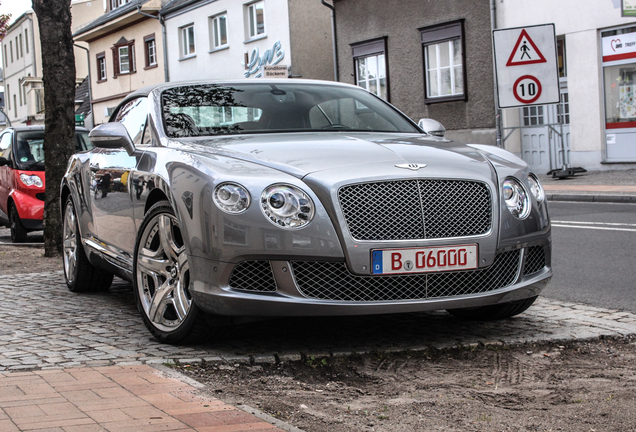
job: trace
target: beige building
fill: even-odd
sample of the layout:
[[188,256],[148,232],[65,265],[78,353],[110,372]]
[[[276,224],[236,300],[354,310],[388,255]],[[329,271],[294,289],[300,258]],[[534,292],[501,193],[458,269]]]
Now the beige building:
[[111,10],[78,30],[74,34],[75,41],[87,43],[89,47],[93,121],[95,125],[107,122],[112,111],[126,95],[144,86],[165,81],[165,74],[163,58],[162,27],[157,16],[161,6],[161,0],[133,0],[127,3],[121,0],[109,0],[108,6]]
[[[13,125],[44,124],[44,94],[42,78],[42,70],[41,51],[39,27],[36,14],[30,9],[13,21],[7,30],[7,34],[0,44],[0,48],[4,63],[5,111]],[[84,0],[73,0],[71,4],[72,26],[77,27],[95,19],[104,13],[103,5],[99,2]],[[79,83],[88,75],[88,61],[86,51],[75,47],[76,69],[76,76]]]

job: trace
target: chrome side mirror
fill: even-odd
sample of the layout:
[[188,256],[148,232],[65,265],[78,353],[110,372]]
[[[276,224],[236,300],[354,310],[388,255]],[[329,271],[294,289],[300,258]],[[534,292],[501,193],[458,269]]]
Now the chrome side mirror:
[[109,122],[95,127],[89,134],[89,138],[94,147],[112,149],[123,148],[131,157],[135,151],[135,147],[129,135],[127,130],[123,124],[118,122]]
[[446,130],[443,125],[439,122],[435,120],[428,118],[423,118],[419,120],[418,125],[423,131],[430,135],[441,137],[445,135]]

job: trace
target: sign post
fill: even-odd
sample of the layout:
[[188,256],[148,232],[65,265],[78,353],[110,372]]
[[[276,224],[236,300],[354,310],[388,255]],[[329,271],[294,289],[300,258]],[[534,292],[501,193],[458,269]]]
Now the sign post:
[[493,31],[493,36],[498,98],[499,108],[507,108],[558,103],[560,99],[559,81],[557,61],[555,29],[553,24],[548,24],[521,28],[501,29]]

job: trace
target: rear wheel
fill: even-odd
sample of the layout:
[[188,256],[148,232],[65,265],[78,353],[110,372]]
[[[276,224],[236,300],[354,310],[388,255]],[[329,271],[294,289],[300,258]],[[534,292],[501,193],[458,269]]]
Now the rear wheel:
[[10,210],[9,214],[10,222],[10,230],[11,238],[13,243],[23,243],[27,241],[27,234],[28,232],[21,222],[16,206],[12,204]]
[[536,296],[531,298],[505,303],[473,308],[451,309],[446,311],[460,319],[468,320],[486,321],[503,319],[518,315],[527,310],[535,301],[537,298]]
[[218,327],[210,322],[211,318],[201,311],[193,301],[190,291],[191,283],[189,262],[179,223],[170,204],[166,201],[161,201],[150,208],[141,226],[135,249],[133,282],[137,305],[146,326],[155,338],[162,342],[171,343],[187,343],[199,341],[218,331]]
[[66,199],[63,215],[63,260],[65,277],[68,288],[74,292],[103,291],[109,288],[113,279],[113,275],[105,270],[99,269],[92,265],[88,260],[81,243],[76,213],[73,202],[70,196]]

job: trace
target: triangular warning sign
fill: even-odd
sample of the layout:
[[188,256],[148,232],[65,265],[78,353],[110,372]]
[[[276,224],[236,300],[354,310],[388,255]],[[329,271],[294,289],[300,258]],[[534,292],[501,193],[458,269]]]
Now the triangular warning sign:
[[512,66],[533,64],[547,62],[547,61],[539,49],[527,33],[523,28],[509,58],[506,66]]

